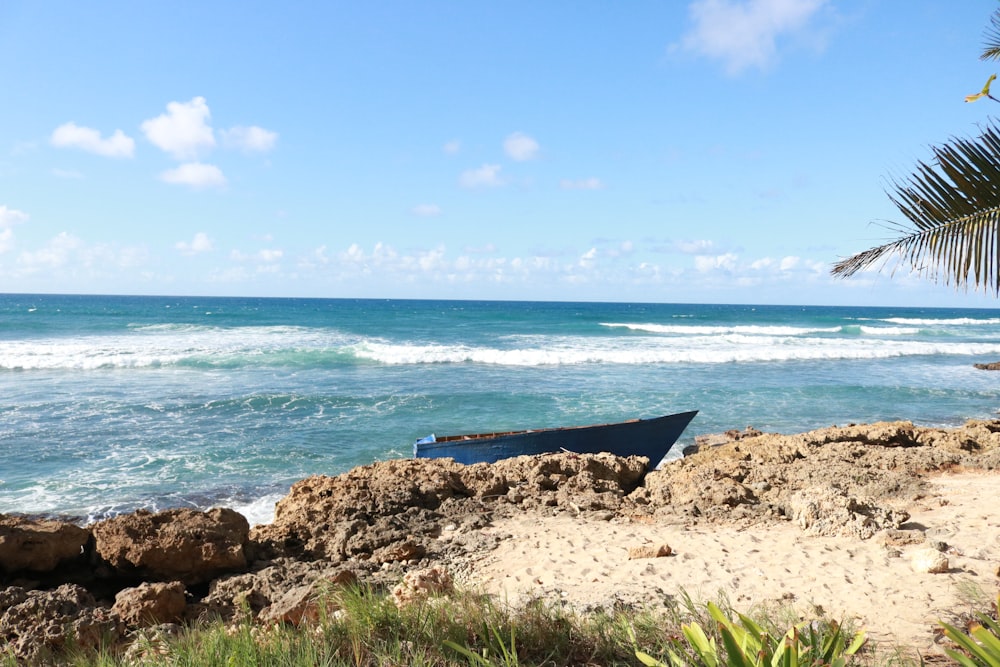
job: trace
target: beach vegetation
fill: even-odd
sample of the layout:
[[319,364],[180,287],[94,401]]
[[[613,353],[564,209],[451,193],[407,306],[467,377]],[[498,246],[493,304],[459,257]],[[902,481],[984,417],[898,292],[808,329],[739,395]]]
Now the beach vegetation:
[[991,612],[977,612],[974,619],[968,625],[966,631],[947,623],[941,622],[946,637],[956,644],[956,649],[945,648],[946,654],[963,667],[1000,667],[1000,624],[997,619],[1000,618],[1000,596],[999,594]]
[[685,667],[689,665],[708,667],[797,667],[801,665],[829,665],[833,667],[843,667],[867,642],[867,634],[859,630],[848,643],[840,625],[834,621],[805,621],[795,624],[782,634],[776,634],[745,614],[736,614],[736,620],[714,603],[710,602],[705,606],[714,624],[714,632],[707,632],[697,621],[682,626],[683,640],[676,640],[666,653],[666,660],[660,660],[637,648],[636,655],[643,664],[652,667]]
[[[719,603],[700,604],[685,594],[665,599],[665,606],[655,609],[621,608],[576,612],[556,602],[535,600],[515,609],[476,592],[462,592],[398,607],[390,596],[367,585],[323,591],[318,606],[318,618],[301,624],[260,623],[247,608],[231,620],[206,620],[186,626],[157,626],[136,631],[126,645],[96,649],[71,648],[50,662],[78,667],[215,666],[303,665],[328,667],[374,665],[513,667],[523,665],[744,665],[842,664],[824,658],[852,655],[857,646],[845,647],[841,628],[828,620],[801,622],[788,631],[776,630],[776,619],[766,616],[736,614],[723,597]],[[20,665],[11,654],[0,658],[1,667]],[[674,656],[661,663],[651,656]],[[799,663],[778,661],[783,660],[798,655]]]
[[[832,275],[846,278],[877,264],[881,270],[894,258],[899,261],[892,268],[906,267],[921,276],[959,288],[981,289],[1000,297],[1000,130],[994,121],[988,121],[977,138],[956,138],[932,149],[933,158],[930,162],[919,161],[914,174],[907,179],[892,181],[888,196],[905,218],[905,222],[888,222],[884,225],[896,238],[837,262],[832,269]],[[981,56],[982,60],[1000,60],[1000,9],[993,14]],[[988,99],[999,102],[989,91],[996,75],[989,77],[981,92],[966,97],[966,102]]]

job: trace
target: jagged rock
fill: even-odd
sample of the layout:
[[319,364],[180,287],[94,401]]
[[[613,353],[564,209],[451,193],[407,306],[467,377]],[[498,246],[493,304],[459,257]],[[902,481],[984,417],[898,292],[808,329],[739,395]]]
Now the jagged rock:
[[78,559],[83,555],[84,548],[90,538],[90,532],[71,523],[51,520],[36,520],[23,517],[0,515],[0,570],[9,573],[21,571],[48,572],[53,570],[62,563]]
[[128,627],[135,628],[167,623],[176,623],[182,619],[186,608],[185,587],[181,581],[166,583],[143,583],[136,587],[124,589],[117,593],[112,610]]
[[452,577],[448,571],[438,566],[406,573],[402,582],[393,589],[392,596],[396,605],[401,608],[433,596],[446,595],[454,592],[454,585]]
[[629,548],[629,560],[635,559],[654,558],[666,557],[672,555],[672,549],[668,544],[656,545],[643,545],[636,547]]
[[28,591],[7,589],[3,596],[6,606],[0,604],[0,647],[11,652],[19,660],[18,664],[41,664],[68,646],[78,649],[96,649],[106,640],[116,640],[121,635],[119,626],[105,609],[99,607],[91,594],[81,586],[65,584],[51,591]]
[[119,516],[97,523],[92,527],[96,553],[113,567],[125,575],[134,574],[153,580],[167,581],[179,580],[187,584],[209,581],[222,574],[246,569],[247,561],[245,549],[248,541],[249,526],[245,517],[230,509],[217,508],[204,512],[186,509],[168,510],[156,513],[141,510],[132,514]]
[[923,532],[916,530],[906,530],[888,529],[882,533],[882,540],[885,547],[896,547],[926,543],[926,536]]
[[305,622],[319,622],[323,613],[334,611],[338,608],[337,603],[329,594],[331,588],[354,584],[358,579],[351,571],[343,570],[331,575],[318,577],[311,584],[299,586],[288,591],[272,604],[261,611],[259,619],[265,622],[285,623],[297,626]]
[[408,539],[379,549],[373,555],[373,560],[377,563],[400,562],[419,559],[425,555],[426,549],[412,539]]
[[974,365],[975,369],[992,371],[1000,370],[1000,362],[992,362],[988,363],[975,363]]
[[[277,503],[274,523],[254,528],[250,537],[270,553],[336,562],[352,559],[373,559],[380,562],[406,560],[426,556],[446,524],[470,517],[470,506],[497,509],[502,499],[525,509],[552,507],[580,511],[618,510],[625,496],[641,482],[648,463],[644,457],[619,458],[609,454],[583,455],[561,454],[516,457],[491,464],[462,465],[450,459],[408,459],[384,461],[355,469],[336,477],[312,476],[293,485],[290,494]],[[406,550],[395,552],[402,544]]]
[[792,496],[788,513],[798,524],[806,534],[822,536],[855,536],[861,539],[868,539],[880,531],[888,529],[896,529],[910,517],[908,513],[878,506],[871,502],[862,501],[847,494],[841,489],[830,487],[823,487],[799,492]]

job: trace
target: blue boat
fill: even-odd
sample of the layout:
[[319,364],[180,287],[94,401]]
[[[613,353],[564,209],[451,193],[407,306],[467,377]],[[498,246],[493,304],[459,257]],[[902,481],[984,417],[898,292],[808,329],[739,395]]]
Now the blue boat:
[[519,455],[537,455],[563,451],[584,454],[607,452],[623,457],[635,455],[647,457],[650,469],[657,466],[693,418],[698,411],[692,411],[647,419],[636,419],[624,422],[575,427],[566,427],[437,437],[432,435],[417,440],[414,446],[414,456],[418,458],[451,458],[462,464],[489,463]]

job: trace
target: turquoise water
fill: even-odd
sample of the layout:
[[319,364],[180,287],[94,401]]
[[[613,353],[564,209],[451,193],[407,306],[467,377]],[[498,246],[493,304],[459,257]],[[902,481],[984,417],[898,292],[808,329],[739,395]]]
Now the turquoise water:
[[255,521],[270,521],[274,501],[295,481],[313,473],[334,474],[381,459],[409,456],[415,439],[428,434],[585,424],[700,410],[678,445],[691,443],[696,435],[752,425],[765,431],[794,432],[840,423],[906,418],[923,425],[956,425],[967,419],[994,417],[1000,405],[1000,373],[976,371],[972,363],[1000,360],[1000,310],[653,304],[553,303],[0,295],[0,512],[64,514],[90,520],[138,508],[233,506]]

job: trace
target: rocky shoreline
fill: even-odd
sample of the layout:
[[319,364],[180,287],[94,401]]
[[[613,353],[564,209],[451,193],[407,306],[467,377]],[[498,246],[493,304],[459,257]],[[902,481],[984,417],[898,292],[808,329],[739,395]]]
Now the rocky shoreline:
[[[135,512],[83,527],[67,522],[0,514],[0,648],[29,661],[65,645],[95,646],[110,636],[125,646],[146,626],[189,622],[212,616],[230,618],[246,607],[260,623],[298,623],[316,613],[310,605],[317,587],[359,581],[406,597],[409,590],[472,581],[478,563],[508,538],[488,528],[509,517],[572,517],[581,522],[634,522],[766,529],[770,524],[795,525],[805,535],[931,544],[921,527],[908,524],[907,506],[927,493],[927,476],[946,471],[1000,469],[1000,421],[971,421],[956,430],[916,427],[907,421],[834,427],[793,435],[765,434],[749,429],[706,440],[679,459],[647,473],[645,459],[563,453],[466,466],[447,460],[407,459],[383,461],[333,477],[316,475],[297,482],[277,505],[274,523],[251,528],[244,517],[230,509]],[[1000,553],[986,553],[996,569]]]

